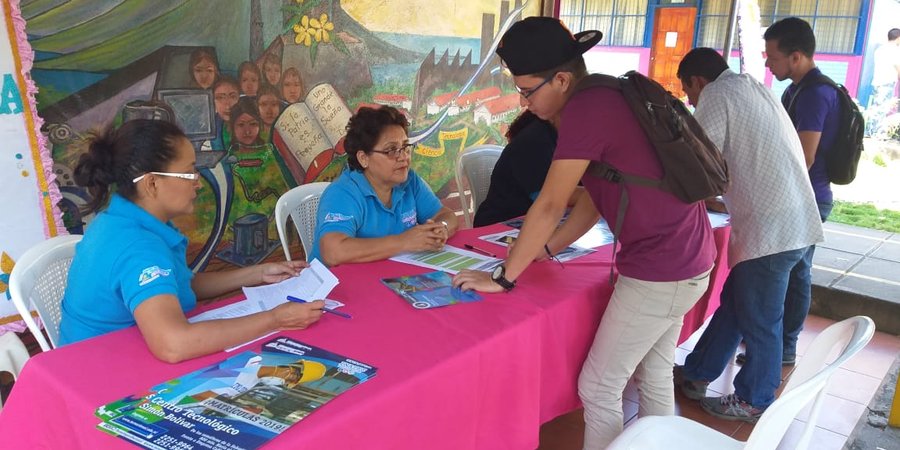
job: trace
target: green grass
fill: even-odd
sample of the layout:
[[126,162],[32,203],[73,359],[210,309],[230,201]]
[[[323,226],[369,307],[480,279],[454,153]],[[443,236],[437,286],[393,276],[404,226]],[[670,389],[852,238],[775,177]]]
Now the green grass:
[[883,209],[877,209],[874,205],[867,203],[858,203],[835,201],[833,210],[828,219],[829,221],[867,228],[893,232],[900,232],[900,211],[895,211]]

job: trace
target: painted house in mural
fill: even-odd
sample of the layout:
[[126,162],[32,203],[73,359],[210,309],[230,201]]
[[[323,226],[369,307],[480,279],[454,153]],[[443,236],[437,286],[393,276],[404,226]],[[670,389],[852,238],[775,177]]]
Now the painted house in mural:
[[448,105],[451,101],[458,93],[458,91],[454,91],[438,95],[434,97],[427,103],[426,108],[426,114],[430,115],[434,115],[440,113],[443,108]]
[[[556,14],[574,33],[596,28],[604,33],[604,39],[584,56],[590,71],[614,74],[621,74],[629,70],[640,70],[677,93],[681,90],[676,75],[677,65],[686,52],[695,47],[711,47],[721,50],[724,46],[731,0],[559,0],[556,4]],[[844,83],[852,95],[856,95],[860,85],[860,77],[874,2],[879,0],[757,0],[760,11],[760,24],[763,29],[776,21],[786,17],[797,16],[811,23],[817,37],[816,61],[820,69],[839,83]],[[764,82],[780,94],[790,81],[778,82],[766,69]],[[730,64],[733,68],[739,67],[739,53],[736,49],[731,55]],[[738,48],[736,32],[733,49]]]
[[376,104],[394,107],[400,109],[411,109],[412,103],[408,96],[400,94],[392,94],[384,93],[382,94],[376,94],[373,98],[373,100]]
[[470,111],[475,107],[487,101],[495,99],[500,97],[502,93],[499,87],[493,86],[488,88],[479,90],[471,93],[460,96],[454,103],[457,108],[457,113]]
[[490,126],[495,124],[508,122],[520,111],[520,96],[518,93],[510,94],[485,102],[476,108],[474,112],[474,118],[476,122],[483,122]]

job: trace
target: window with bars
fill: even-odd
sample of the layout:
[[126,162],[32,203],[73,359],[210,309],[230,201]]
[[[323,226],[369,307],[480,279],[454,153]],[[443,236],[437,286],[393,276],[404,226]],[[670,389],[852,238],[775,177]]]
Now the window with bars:
[[[816,36],[817,52],[827,53],[850,54],[854,53],[858,28],[862,13],[862,0],[758,0],[761,18],[761,27],[767,27],[777,21],[787,17],[800,17],[810,23]],[[697,46],[721,49],[725,38],[731,0],[701,0],[698,21]],[[737,46],[736,33],[733,45]]]
[[648,4],[648,0],[560,0],[560,18],[570,29],[574,33],[586,30],[600,30],[604,36],[598,45],[613,46],[643,46]]

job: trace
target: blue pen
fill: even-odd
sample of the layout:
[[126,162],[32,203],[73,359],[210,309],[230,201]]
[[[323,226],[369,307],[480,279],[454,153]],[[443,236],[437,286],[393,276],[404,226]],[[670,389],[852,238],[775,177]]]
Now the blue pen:
[[[342,317],[349,319],[353,317],[348,314],[339,311],[323,308],[323,311],[329,313]],[[308,301],[297,297],[291,296],[286,296],[287,300],[294,302],[303,303],[308,303]]]

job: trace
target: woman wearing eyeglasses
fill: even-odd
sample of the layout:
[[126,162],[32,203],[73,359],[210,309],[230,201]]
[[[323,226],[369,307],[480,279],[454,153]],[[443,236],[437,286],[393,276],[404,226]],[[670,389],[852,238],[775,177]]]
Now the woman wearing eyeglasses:
[[67,344],[137,325],[152,353],[161,360],[172,363],[216,352],[275,330],[307,328],[322,316],[323,302],[285,303],[271,310],[239,318],[188,323],[184,314],[195,307],[197,299],[214,298],[243,286],[277,282],[298,274],[306,265],[301,262],[268,263],[229,271],[193,274],[186,262],[187,240],[171,222],[175,218],[192,214],[197,191],[200,187],[193,146],[176,125],[164,121],[135,120],[127,122],[118,129],[111,128],[89,139],[89,147],[75,168],[75,181],[92,193],[91,212],[109,203],[89,225],[82,241],[77,245],[61,307],[60,345]]
[[324,191],[319,204],[314,246],[310,254],[328,265],[381,260],[406,252],[439,250],[458,227],[456,215],[441,203],[421,177],[410,169],[412,145],[408,140],[408,122],[405,116],[393,107],[384,106],[377,109],[363,107],[349,120],[345,142],[349,167]]

